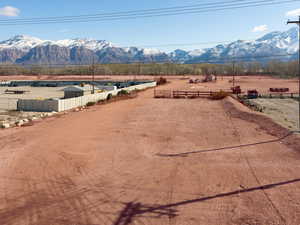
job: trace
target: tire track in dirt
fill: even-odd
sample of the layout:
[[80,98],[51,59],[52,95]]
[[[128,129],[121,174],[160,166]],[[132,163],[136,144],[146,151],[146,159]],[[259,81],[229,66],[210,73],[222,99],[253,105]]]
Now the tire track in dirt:
[[[53,180],[53,177],[45,179],[45,172],[52,169],[48,167],[48,162],[44,158],[37,155],[34,155],[29,157],[32,159],[35,159],[41,169],[43,176],[38,182],[40,187],[38,189],[35,179],[28,179],[28,181],[24,180],[23,179],[23,183],[27,184],[24,192],[37,193],[32,196],[29,196],[25,201],[32,201],[36,204],[33,204],[32,209],[30,208],[28,213],[27,218],[29,222],[28,224],[41,224],[41,220],[46,216],[41,216],[42,212],[37,209],[41,207],[44,209],[43,212],[52,215],[57,213],[52,211],[58,207],[55,206],[59,206],[56,193],[55,192],[55,187],[63,185],[71,185],[64,180],[60,179]],[[50,207],[48,206],[53,206],[50,211],[45,209]],[[43,195],[38,195],[39,191],[43,191]],[[38,217],[38,221],[39,222],[35,222],[37,219],[33,219],[33,217]],[[34,214],[31,212],[35,210]]]
[[[16,196],[15,196],[13,191],[9,192],[7,191],[12,189],[13,185],[14,184],[8,184],[8,182],[3,182],[4,185],[3,190],[4,190],[3,195],[4,202],[2,202],[3,206],[3,210],[0,211],[1,215],[0,216],[0,223],[3,224],[15,224],[15,222],[20,216],[21,215],[25,213],[25,214],[29,211],[26,211],[27,199],[29,195],[32,195],[32,193],[26,193],[26,185],[18,190],[22,192]],[[20,181],[25,182],[27,181],[26,177],[24,177],[20,180],[15,177],[16,176],[15,171],[15,165],[17,156],[15,152],[14,152],[8,155],[7,160],[2,165],[2,171],[9,169],[13,169],[13,178],[8,175],[5,177],[0,177],[0,179],[4,181],[8,181],[8,180],[14,183],[15,184]],[[13,211],[15,211],[15,215],[12,214]]]
[[[49,194],[50,193],[46,191],[44,186],[47,181],[46,181],[42,178],[39,180],[27,178],[28,179],[24,182],[26,186],[25,191],[29,192],[34,194],[29,198],[28,197],[28,201],[34,202],[34,203],[31,210],[27,213],[27,220],[29,221],[28,224],[42,224],[40,223],[41,219],[45,216],[45,212],[48,212],[47,208],[55,203]],[[36,154],[34,155],[28,156],[31,160],[34,159],[40,169],[41,173],[44,174],[46,170],[47,172],[48,166],[48,161],[43,158]],[[30,171],[28,171],[28,178],[30,175],[34,176],[34,174],[30,174]]]
[[[170,180],[169,191],[167,194],[167,202],[168,204],[172,204],[173,203],[173,199],[174,191],[176,183],[178,171],[180,163],[179,161],[175,163],[174,167],[171,171],[169,176]],[[176,217],[168,216],[168,221],[169,225],[176,225],[177,220]]]
[[[46,188],[47,192],[51,195],[53,200],[56,204],[55,210],[51,206],[52,211],[50,211],[48,215],[40,222],[44,221],[44,224],[46,224],[54,218],[57,218],[54,220],[65,220],[69,221],[72,215],[76,216],[77,221],[76,222],[80,224],[85,224],[83,223],[89,224],[88,218],[85,213],[85,209],[79,203],[79,206],[77,200],[83,197],[88,191],[87,189],[80,187],[77,188],[75,184],[67,177],[63,175],[57,173],[52,175],[52,179],[59,182],[47,182],[47,186]],[[62,214],[63,211],[63,216]]]
[[[121,197],[112,196],[105,191],[105,186],[104,188],[101,184],[100,186],[98,181],[102,179],[97,179],[98,176],[93,172],[91,171],[87,172],[83,170],[84,175],[86,179],[85,179],[84,183],[86,183],[93,193],[97,193],[98,196],[100,193],[100,198],[99,200],[103,202],[103,205],[111,207],[110,208],[112,215],[115,210],[114,207],[115,209],[116,204],[120,204],[119,199]],[[95,210],[94,216],[95,215],[100,221],[101,219],[103,224],[111,224],[113,223],[113,219],[106,215],[104,216],[107,218],[103,218],[103,221],[98,215],[98,213],[101,213],[101,203],[100,205],[96,202],[94,203],[95,207],[92,208]],[[91,205],[93,204],[91,200],[87,197],[83,198]],[[98,189],[101,188],[101,190]]]
[[[262,186],[262,184],[257,176],[255,171],[250,162],[245,152],[241,149],[239,149],[240,153],[247,165],[250,172],[254,178],[256,182],[259,186]],[[269,196],[264,189],[261,189],[262,192],[268,202],[269,202],[277,216],[278,216],[283,224],[286,224],[286,220],[285,219],[282,215],[281,213],[272,200]],[[227,115],[229,120],[233,127],[236,132],[240,146],[242,143],[240,133],[238,128],[233,121],[230,111],[227,111],[225,105],[224,107],[224,103],[222,101],[222,105],[224,109],[225,114]]]
[[[230,112],[226,111],[225,106],[224,108],[223,101],[221,104],[224,110],[223,111],[225,116],[229,121],[234,131],[234,136],[238,138],[237,139],[240,146],[241,144],[241,138],[240,133],[237,127],[234,123],[232,118],[230,114]],[[239,201],[239,202],[236,208],[235,208],[238,212],[239,216],[237,217],[241,218],[240,205],[241,207],[241,196],[240,194],[238,195]],[[239,161],[241,161],[245,160],[245,156],[243,154],[243,150],[239,148],[238,150],[239,152]],[[234,215],[232,215],[231,220],[233,223],[233,219]],[[242,164],[244,165],[244,168],[247,168],[247,165]],[[242,184],[241,179],[239,183]],[[249,164],[248,166],[248,171],[249,169]],[[242,188],[242,185],[239,186]]]
[[[76,214],[84,212],[86,213],[82,216],[82,215],[80,216],[84,218],[84,220],[88,221],[90,217],[89,212],[88,214],[86,208],[94,208],[97,203],[98,199],[94,198],[93,201],[93,202],[89,199],[87,195],[93,191],[92,187],[87,183],[88,184],[80,185],[79,184],[80,188],[78,188],[74,183],[74,186],[70,189],[72,190],[62,190],[66,192],[66,194],[67,194],[74,191],[75,192],[81,189],[85,191],[81,194],[73,194],[79,197],[75,198],[74,197],[74,202],[70,202],[70,200],[68,203],[73,206],[71,210],[70,209],[71,212]],[[72,182],[71,179],[72,178],[67,178],[68,180]],[[97,217],[99,221],[99,219],[101,220],[101,218],[99,217]],[[77,201],[80,204],[78,205],[77,206]],[[100,221],[102,223],[103,221]]]
[[[115,208],[116,203],[121,204],[121,203],[116,200],[115,201],[115,196],[113,197],[105,192],[103,187],[101,186],[103,185],[99,185],[99,180],[96,175],[94,175],[91,171],[87,173],[80,174],[85,177],[84,182],[83,180],[84,184],[82,187],[86,188],[88,190],[87,193],[81,194],[78,193],[78,195],[81,195],[81,203],[81,207],[85,207],[87,205],[94,205],[93,209],[95,209],[97,214],[98,210],[101,214],[99,207],[100,207],[97,202],[97,198],[93,198],[93,202],[87,197],[84,195],[91,193],[95,193],[99,194],[99,193],[104,196],[104,200],[103,197],[99,198],[99,201],[103,201],[106,205],[109,204],[111,205],[111,208]],[[53,185],[61,184],[62,182],[60,178],[55,179],[60,181],[56,182],[49,187],[50,190]],[[113,222],[111,218],[108,218],[105,220],[109,221],[108,225],[109,224]],[[61,191],[56,191],[56,193],[61,192],[63,192],[63,190],[59,190]],[[103,224],[103,221],[100,222]],[[98,189],[101,188],[101,190]],[[100,219],[100,217],[97,218]]]
[[[80,168],[80,176],[82,176],[85,178],[83,182],[84,182],[84,185],[82,185],[90,191],[83,195],[80,199],[76,199],[81,203],[81,207],[85,207],[87,205],[94,205],[96,206],[92,208],[97,212],[95,213],[94,212],[94,216],[98,214],[95,214],[100,211],[99,207],[102,205],[96,205],[92,203],[92,202],[87,195],[91,192],[99,194],[104,196],[104,199],[101,195],[100,201],[104,201],[105,205],[110,204],[112,209],[115,208],[115,203],[116,205],[117,201],[115,198],[116,196],[112,197],[111,195],[107,194],[99,183],[101,179],[102,178],[99,179],[97,175],[93,172],[90,170],[88,173],[84,168]],[[114,221],[110,218],[106,216],[108,218],[104,218],[104,219],[109,222],[106,224],[110,224]],[[102,221],[101,218],[96,216],[101,222],[102,224],[107,223]],[[76,165],[72,163],[69,164],[76,167]],[[95,202],[95,198],[93,198],[94,203]],[[101,191],[99,191],[99,188],[101,188]],[[70,160],[70,158],[67,159]]]

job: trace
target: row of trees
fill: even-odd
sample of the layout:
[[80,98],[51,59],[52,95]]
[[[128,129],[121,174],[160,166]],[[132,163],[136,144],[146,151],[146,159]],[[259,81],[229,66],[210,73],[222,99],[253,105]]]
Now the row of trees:
[[273,75],[285,77],[293,77],[298,75],[298,62],[296,61],[285,62],[279,61],[271,61],[267,63],[252,62],[248,63],[242,62],[222,64],[210,64],[206,63],[196,64],[178,64],[168,63],[160,64],[156,63],[150,64],[120,64],[74,65],[55,66],[47,65],[31,65],[24,66],[16,65],[0,65],[0,75],[89,75],[93,74],[98,75],[205,75],[209,74],[222,75],[231,75],[234,73],[238,75],[249,75],[260,74]]

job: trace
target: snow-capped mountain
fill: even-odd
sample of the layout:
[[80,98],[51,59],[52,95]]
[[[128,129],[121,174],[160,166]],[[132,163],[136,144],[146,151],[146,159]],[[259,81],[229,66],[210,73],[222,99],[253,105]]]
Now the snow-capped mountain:
[[257,42],[261,42],[268,45],[275,46],[278,48],[285,49],[288,53],[292,53],[292,54],[298,51],[298,28],[294,27],[289,30],[285,32],[272,32],[264,36],[256,41]]
[[203,49],[199,55],[190,55],[190,60],[184,62],[192,63],[201,62],[207,60],[218,60],[234,58],[238,58],[240,57],[246,60],[252,60],[265,61],[271,59],[263,56],[280,55],[287,55],[291,54],[291,56],[284,57],[280,58],[287,60],[295,57],[298,51],[298,28],[294,27],[284,32],[279,32],[277,31],[269,33],[258,39],[253,41],[244,41],[240,40],[227,44],[222,45],[218,45],[212,48]]
[[286,60],[295,58],[298,50],[298,32],[296,26],[284,32],[277,31],[269,33],[254,41],[245,41],[239,40],[228,44],[220,45],[211,48],[199,49],[188,51],[177,49],[170,53],[166,53],[157,49],[130,47],[126,48],[122,48],[114,45],[110,42],[104,40],[82,39],[69,39],[54,41],[41,39],[24,35],[19,35],[4,41],[0,41],[0,63],[22,63],[26,64],[45,63],[61,63],[65,64],[74,63],[91,63],[92,61],[102,63],[119,63],[142,62],[163,62],[168,61],[182,63],[194,63],[207,62],[233,58],[240,57],[251,60],[260,60],[264,61],[269,59],[258,59],[261,56],[293,54]]
[[104,40],[82,39],[69,39],[54,41],[47,40],[43,40],[33,37],[25,35],[18,35],[14,37],[5,41],[0,42],[0,50],[3,49],[14,48],[20,50],[26,51],[30,49],[38,46],[57,45],[57,46],[70,48],[77,47],[84,47],[91,50],[95,51],[100,50],[104,48],[111,47],[113,47],[113,44]]
[[18,35],[14,37],[4,41],[0,41],[0,50],[7,49],[16,49],[25,51],[30,50],[30,49],[35,47],[44,43],[42,40],[37,38],[25,35]]
[[106,48],[110,47],[114,47],[113,44],[104,40],[100,40],[84,39],[65,39],[67,40],[63,40],[46,42],[45,41],[44,45],[58,45],[58,46],[71,48],[76,47],[84,47],[90,50],[97,51]]

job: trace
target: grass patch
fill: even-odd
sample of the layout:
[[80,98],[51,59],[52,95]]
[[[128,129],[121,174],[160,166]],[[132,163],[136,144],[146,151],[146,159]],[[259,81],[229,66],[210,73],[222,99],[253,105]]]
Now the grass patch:
[[240,96],[238,97],[240,102],[245,105],[251,109],[255,111],[262,112],[266,109],[264,107],[259,105],[260,104],[257,104],[250,100],[245,96]]

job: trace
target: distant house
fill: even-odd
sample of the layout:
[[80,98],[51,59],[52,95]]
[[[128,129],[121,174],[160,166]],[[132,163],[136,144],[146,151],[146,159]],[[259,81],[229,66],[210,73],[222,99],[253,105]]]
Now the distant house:
[[70,98],[80,97],[86,95],[92,94],[93,87],[89,85],[86,85],[82,87],[80,86],[71,86],[63,89],[64,93],[64,97],[65,99]]
[[[85,85],[83,86],[71,86],[63,89],[62,91],[64,91],[64,97],[65,99],[79,97],[86,95],[92,94],[93,92],[93,86],[91,85]],[[112,91],[117,90],[117,87],[115,86],[98,86],[100,85],[94,87],[95,94],[96,93],[97,93],[105,91]]]

